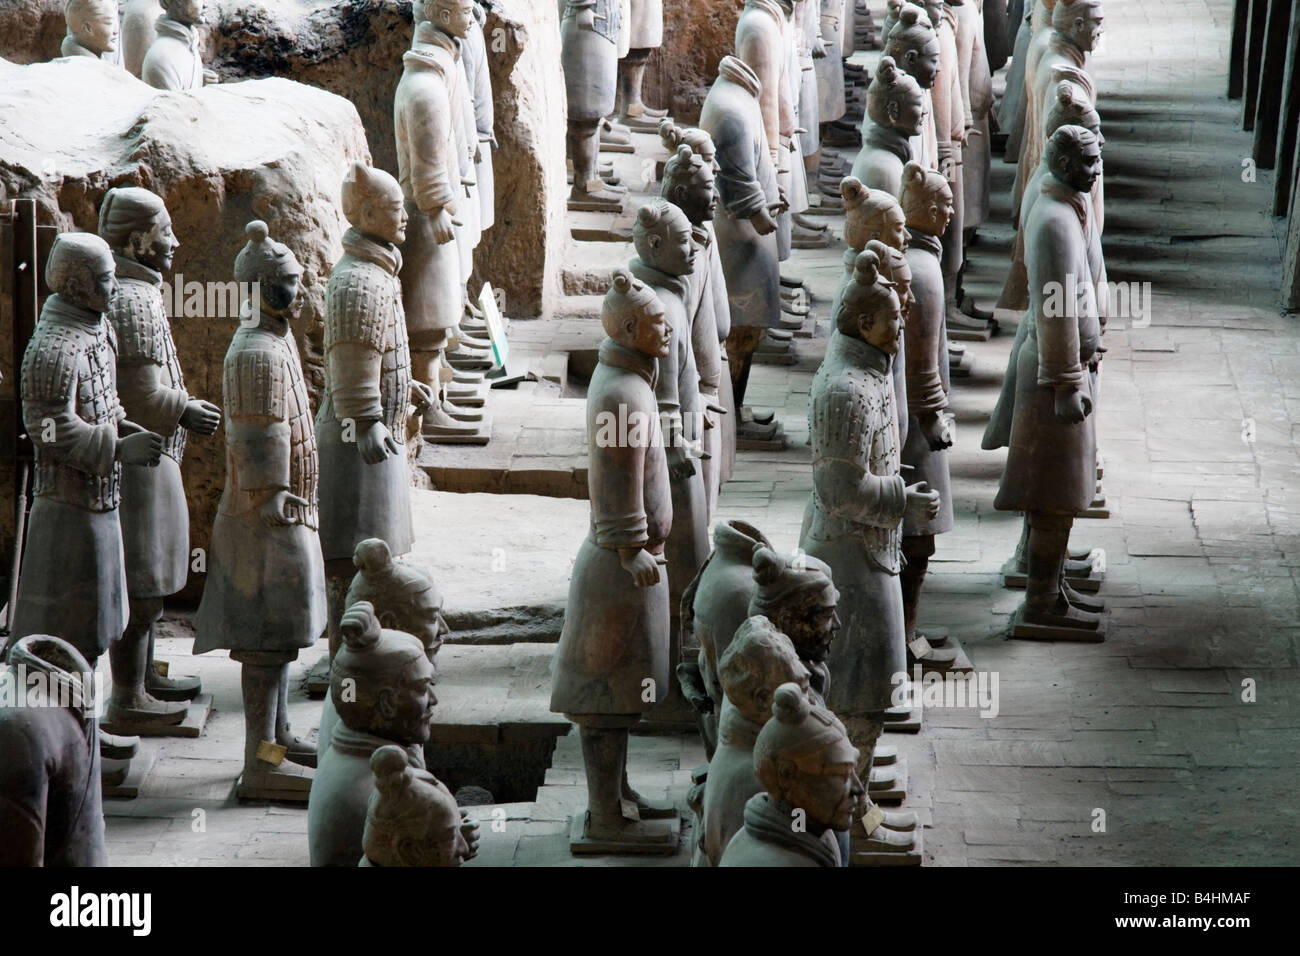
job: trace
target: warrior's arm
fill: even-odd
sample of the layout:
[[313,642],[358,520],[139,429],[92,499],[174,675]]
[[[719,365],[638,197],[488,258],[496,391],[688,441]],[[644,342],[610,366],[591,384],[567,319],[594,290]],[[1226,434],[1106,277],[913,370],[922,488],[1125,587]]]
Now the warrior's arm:
[[906,499],[902,475],[876,476],[852,460],[824,457],[815,462],[813,468],[814,483],[818,500],[824,504],[834,516],[860,524],[886,528],[894,528],[903,517]]
[[[406,127],[409,138],[408,154],[411,160],[411,184],[414,198],[420,210],[426,213],[435,213],[442,209],[454,214],[456,192],[452,184],[451,164],[453,157],[448,154],[447,144],[452,137],[450,102],[444,87],[430,95],[411,97]],[[454,178],[459,181],[458,169]]]
[[338,419],[349,418],[360,424],[383,420],[383,412],[379,384],[382,360],[380,352],[365,343],[347,341],[333,344],[327,354],[327,380],[332,402]]
[[113,422],[93,425],[85,421],[76,413],[75,402],[77,383],[75,377],[65,391],[36,389],[35,394],[24,394],[23,419],[34,446],[49,452],[60,462],[81,471],[100,476],[112,474],[116,457],[118,434],[117,422],[123,417],[119,406]]
[[176,429],[189,401],[188,392],[162,384],[162,367],[153,361],[118,363],[118,393],[124,408],[128,409],[132,421],[148,430],[169,437]]

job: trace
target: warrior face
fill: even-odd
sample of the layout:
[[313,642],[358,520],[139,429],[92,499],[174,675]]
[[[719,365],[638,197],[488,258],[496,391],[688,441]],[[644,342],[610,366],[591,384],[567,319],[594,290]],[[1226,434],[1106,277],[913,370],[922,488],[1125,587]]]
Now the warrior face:
[[279,275],[266,279],[259,280],[260,291],[262,304],[273,313],[283,313],[289,310],[297,298],[300,276],[295,275]]
[[1083,52],[1090,52],[1095,50],[1103,31],[1103,15],[1100,3],[1095,0],[1074,0],[1075,15],[1064,32],[1068,39]]
[[1077,149],[1064,149],[1056,156],[1053,171],[1057,178],[1078,192],[1090,193],[1102,171],[1100,148],[1096,137],[1088,136],[1079,143]]
[[69,31],[81,45],[96,53],[112,52],[117,49],[119,34],[117,11],[115,5],[111,5],[103,0],[94,0],[94,2],[83,5],[70,5],[67,14]]
[[932,88],[937,77],[940,63],[940,50],[937,34],[928,39],[922,48],[906,50],[900,61],[904,68],[917,82],[922,89]]
[[897,354],[903,328],[901,306],[897,295],[891,290],[890,294],[883,303],[878,306],[873,314],[863,315],[861,319],[861,338],[890,356]]
[[99,312],[106,311],[111,300],[118,289],[118,285],[115,274],[115,264],[109,258],[89,264],[88,271],[87,295],[81,304]]
[[697,224],[713,220],[717,203],[713,172],[711,166],[705,165],[697,169],[688,183],[676,187],[673,191],[673,200],[682,210],[690,221]]
[[165,6],[166,11],[171,18],[181,23],[191,25],[204,23],[204,0],[170,0]]
[[128,241],[127,254],[136,261],[160,273],[168,272],[172,265],[175,251],[180,245],[173,232],[170,216],[164,211],[154,222],[149,230],[133,233]]
[[374,197],[363,209],[361,219],[356,225],[360,231],[374,236],[390,244],[399,245],[405,241],[408,216],[401,193],[399,188],[386,190],[384,194]]
[[629,325],[632,333],[630,346],[641,353],[658,358],[665,358],[670,352],[672,328],[666,320],[663,306],[656,298],[639,310],[637,315]]
[[434,692],[434,666],[423,658],[418,658],[401,676],[395,676],[393,685],[380,690],[376,697],[375,706],[376,725],[385,729],[384,735],[404,742],[424,744],[429,738],[433,709],[437,702]]
[[472,0],[437,0],[432,4],[434,11],[432,19],[435,25],[444,32],[458,38],[466,37],[474,20]]

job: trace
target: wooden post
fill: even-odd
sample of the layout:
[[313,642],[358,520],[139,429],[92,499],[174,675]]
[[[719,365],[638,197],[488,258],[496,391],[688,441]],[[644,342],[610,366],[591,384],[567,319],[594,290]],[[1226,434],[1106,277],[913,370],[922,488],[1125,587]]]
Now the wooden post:
[[1249,22],[1246,39],[1243,76],[1243,130],[1253,131],[1259,90],[1260,70],[1264,45],[1267,16],[1268,0],[1250,0]]
[[1245,67],[1244,66],[1250,4],[1251,0],[1235,0],[1231,29],[1228,92],[1228,99],[1240,99],[1243,94]]
[[1290,213],[1294,197],[1297,160],[1297,147],[1300,143],[1297,133],[1300,128],[1300,0],[1294,0],[1292,11],[1292,22],[1286,59],[1280,115],[1280,126],[1277,137],[1275,160],[1275,188],[1273,211],[1275,216],[1285,216]]
[[1276,157],[1289,34],[1293,19],[1293,0],[1269,0],[1265,43],[1261,63],[1258,95],[1254,125],[1255,135],[1253,155],[1257,168],[1274,169]]

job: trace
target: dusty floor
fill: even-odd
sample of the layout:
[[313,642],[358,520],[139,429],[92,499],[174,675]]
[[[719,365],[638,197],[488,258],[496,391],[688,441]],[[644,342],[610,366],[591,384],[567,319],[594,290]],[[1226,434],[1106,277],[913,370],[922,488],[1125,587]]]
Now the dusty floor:
[[[999,587],[998,569],[1014,548],[1020,519],[991,508],[1003,455],[978,450],[1015,328],[1011,322],[991,342],[969,345],[979,367],[952,389],[959,434],[952,458],[957,528],[939,540],[921,616],[960,638],[979,671],[998,676],[999,713],[986,719],[973,709],[930,708],[919,735],[891,734],[910,764],[909,806],[924,817],[926,863],[1194,864],[1299,863],[1296,754],[1300,733],[1296,572],[1300,562],[1300,492],[1295,425],[1300,416],[1300,340],[1278,308],[1279,227],[1268,215],[1272,176],[1242,177],[1251,138],[1240,131],[1239,104],[1224,100],[1230,3],[1111,4],[1104,47],[1093,59],[1106,142],[1106,252],[1111,281],[1149,284],[1149,317],[1111,322],[1098,417],[1110,518],[1077,522],[1074,543],[1105,550],[1107,641],[1093,646],[1006,640],[1006,622],[1022,596]],[[238,804],[232,794],[241,737],[237,666],[222,657],[192,659],[183,636],[161,643],[179,672],[201,672],[218,708],[201,739],[149,742],[160,756],[138,799],[107,802],[109,854],[114,864],[305,864],[305,811]],[[581,501],[420,493],[421,557],[436,569],[450,608],[549,604],[562,601],[571,557],[585,532],[586,506]],[[825,337],[801,341],[798,366],[757,368],[749,402],[779,409],[792,446],[779,455],[744,453],[722,497],[721,519],[744,517],[784,548],[793,548],[810,483],[805,414],[808,391]],[[509,805],[493,827],[491,807],[474,810],[485,824],[478,865],[569,864],[564,817],[582,804],[581,765],[573,735],[561,739],[538,801]],[[971,253],[970,290],[986,305],[997,296],[1008,260],[1007,198],[1012,168],[994,159],[994,214]],[[704,759],[698,740],[638,737],[634,745],[634,784],[684,798],[690,768]],[[541,720],[546,691],[541,645],[511,653],[517,679],[498,692]],[[442,706],[462,715],[486,672],[473,673],[474,649],[451,648],[443,665]],[[843,246],[797,254],[785,271],[803,277],[820,298],[823,322]],[[295,692],[292,707],[299,730],[312,729],[319,706]],[[597,858],[600,865],[637,865],[637,861]],[[295,675],[320,652],[305,653]],[[683,852],[661,864],[685,865]]]

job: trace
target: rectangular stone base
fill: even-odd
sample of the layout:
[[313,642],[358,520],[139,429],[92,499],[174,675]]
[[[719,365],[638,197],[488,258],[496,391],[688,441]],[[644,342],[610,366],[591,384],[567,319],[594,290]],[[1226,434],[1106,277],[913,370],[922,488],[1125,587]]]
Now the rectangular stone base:
[[130,723],[116,724],[101,720],[100,727],[109,733],[125,736],[199,738],[211,712],[213,699],[211,694],[199,694],[188,706],[186,716],[180,724],[158,727],[138,727]]
[[884,730],[888,732],[911,733],[918,733],[922,725],[922,709],[918,706],[913,706],[905,710],[896,710],[892,709],[885,712],[885,719]]
[[138,797],[141,785],[153,767],[157,757],[156,749],[141,746],[136,755],[128,760],[112,759],[101,759],[101,776],[126,767],[126,775],[120,783],[110,786],[105,783],[102,788],[103,799],[134,799]]
[[425,442],[429,444],[456,445],[485,445],[490,441],[492,420],[490,416],[485,416],[474,431],[461,434],[452,433],[448,434],[439,434],[435,432],[425,431],[422,436]]
[[1064,627],[1057,627],[1025,623],[1023,619],[1023,608],[1016,611],[1011,620],[1009,636],[1013,638],[1035,640],[1086,643],[1102,643],[1105,638],[1104,625],[1095,630]]
[[989,340],[993,336],[993,331],[992,327],[986,327],[978,330],[948,327],[947,332],[947,338],[958,341],[975,341],[984,342]]
[[1110,517],[1111,513],[1104,497],[1093,500],[1089,507],[1076,513],[1078,518],[1106,519]]
[[620,214],[623,210],[624,202],[617,203],[597,201],[567,199],[567,209],[572,212],[590,212]]
[[306,806],[309,800],[310,790],[287,790],[256,787],[246,785],[244,776],[241,772],[236,785],[236,794],[239,800],[249,800],[270,801],[284,804]]
[[906,760],[900,757],[893,766],[897,775],[894,785],[888,789],[874,789],[868,788],[868,796],[877,803],[895,803],[903,801],[906,797],[908,780],[908,773]]
[[585,830],[586,810],[570,815],[570,852],[576,855],[595,855],[599,854],[668,856],[676,853],[681,831],[681,821],[679,814],[670,819],[645,822],[666,824],[672,838],[661,843],[626,843],[613,840],[594,839],[587,836]]
[[[1014,558],[1010,558],[1001,568],[1002,584],[1004,588],[1024,590],[1027,586],[1027,575],[1017,568]],[[1105,574],[1094,570],[1093,574],[1086,578],[1067,577],[1067,583],[1076,591],[1083,593],[1098,593],[1105,579]]]
[[915,840],[912,851],[904,853],[870,852],[853,850],[851,841],[849,867],[902,867],[923,865],[923,829],[919,826],[914,830]]
[[599,152],[612,153],[625,153],[630,154],[636,151],[635,146],[631,144],[626,144],[608,143],[602,142],[599,147]]
[[[973,665],[961,644],[955,638],[951,637],[946,628],[935,626],[917,625],[917,633],[925,636],[933,648],[957,647],[957,656],[953,664],[946,668],[928,668],[922,660],[923,673],[933,670],[937,673],[964,673],[974,671]],[[909,653],[909,664],[914,663]]]

